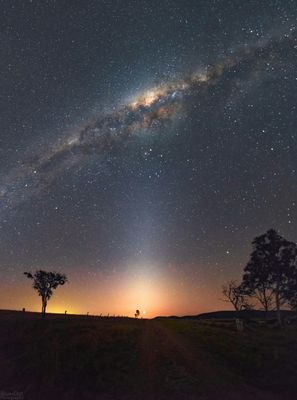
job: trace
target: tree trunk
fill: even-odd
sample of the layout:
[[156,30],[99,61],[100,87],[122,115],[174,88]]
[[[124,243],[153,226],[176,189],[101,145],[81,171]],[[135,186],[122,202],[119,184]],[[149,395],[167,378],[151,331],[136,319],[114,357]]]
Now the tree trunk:
[[263,294],[264,298],[264,308],[267,315],[268,309],[268,301],[266,296],[266,292],[264,288]]
[[45,317],[47,302],[45,298],[42,298],[42,317]]
[[275,297],[276,295],[276,309],[278,324],[281,325],[282,325],[281,313],[280,306],[280,300],[279,287],[279,283],[277,283]]
[[268,310],[269,312],[268,300],[266,296],[266,292],[264,288],[264,301],[265,317],[266,322],[268,319]]

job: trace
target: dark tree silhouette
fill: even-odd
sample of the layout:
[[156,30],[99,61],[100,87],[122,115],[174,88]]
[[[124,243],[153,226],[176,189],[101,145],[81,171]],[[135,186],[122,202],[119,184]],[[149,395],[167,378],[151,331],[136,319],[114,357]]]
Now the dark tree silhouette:
[[297,270],[293,270],[295,271],[291,274],[288,284],[288,293],[287,298],[288,296],[288,301],[289,305],[292,310],[297,311]]
[[291,309],[291,310],[296,311],[297,311],[297,291],[295,291],[295,295],[292,296],[289,301],[289,305]]
[[135,318],[138,318],[140,315],[140,311],[138,310],[137,309],[134,315],[135,315]]
[[33,280],[33,288],[37,291],[39,296],[41,296],[42,304],[42,315],[45,316],[46,311],[47,303],[53,294],[53,290],[57,288],[60,285],[64,285],[67,281],[66,275],[55,272],[50,272],[39,270],[33,274],[29,272],[23,272],[28,278]]
[[297,266],[296,262],[297,250],[296,244],[287,240],[280,236],[275,230],[271,229],[264,234],[254,239],[252,243],[253,249],[249,263],[245,266],[242,286],[252,295],[255,295],[267,311],[273,304],[277,312],[278,323],[281,324],[281,306],[291,301],[294,297],[293,282],[297,274]]
[[267,265],[263,265],[262,263],[255,254],[251,254],[251,261],[247,265],[244,270],[243,280],[242,283],[242,287],[248,297],[249,296],[254,297],[262,306],[266,312],[274,308],[274,294],[270,284],[269,275],[269,268]]
[[247,299],[246,291],[244,291],[242,286],[238,285],[237,285],[236,281],[232,280],[228,282],[227,283],[227,284],[222,286],[222,292],[225,298],[224,301],[229,302],[231,303],[236,311],[241,311],[247,309],[251,309],[252,307],[248,302],[248,297]]

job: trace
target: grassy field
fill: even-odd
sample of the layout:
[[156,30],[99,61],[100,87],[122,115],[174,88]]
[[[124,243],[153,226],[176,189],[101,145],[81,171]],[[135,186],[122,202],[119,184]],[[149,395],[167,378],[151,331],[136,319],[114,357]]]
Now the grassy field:
[[57,399],[153,399],[256,399],[271,400],[296,399],[297,387],[297,326],[281,328],[260,326],[240,333],[235,330],[233,321],[217,322],[171,319],[149,320],[137,320],[125,318],[106,318],[63,315],[48,315],[43,321],[39,314],[1,311],[0,316],[0,399],[9,394],[30,400]]

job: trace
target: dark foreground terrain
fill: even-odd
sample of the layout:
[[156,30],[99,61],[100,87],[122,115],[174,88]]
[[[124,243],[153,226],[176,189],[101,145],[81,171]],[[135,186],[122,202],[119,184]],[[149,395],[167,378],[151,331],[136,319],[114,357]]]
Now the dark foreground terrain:
[[235,331],[233,321],[216,321],[177,319],[139,320],[120,318],[107,318],[57,315],[48,315],[43,321],[39,314],[0,311],[0,398],[37,400],[56,399],[139,399],[144,400],[173,399],[244,399],[275,400],[296,399],[297,387],[297,327],[292,325],[281,329],[270,326],[258,325],[252,326],[241,333]]

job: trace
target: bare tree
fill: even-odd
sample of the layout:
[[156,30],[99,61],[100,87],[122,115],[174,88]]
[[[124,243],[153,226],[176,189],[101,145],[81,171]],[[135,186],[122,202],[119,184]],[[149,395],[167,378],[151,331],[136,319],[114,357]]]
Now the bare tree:
[[47,303],[53,294],[53,290],[57,288],[60,285],[64,285],[67,281],[66,275],[55,272],[49,272],[41,270],[38,270],[33,274],[29,272],[23,272],[28,278],[33,280],[33,288],[37,291],[39,296],[41,296],[42,304],[42,315],[44,318],[46,311]]
[[232,280],[223,285],[222,288],[222,292],[225,298],[223,301],[231,303],[236,311],[241,311],[245,309],[249,309],[253,307],[248,303],[248,297],[242,286],[238,285],[237,285],[236,281]]

